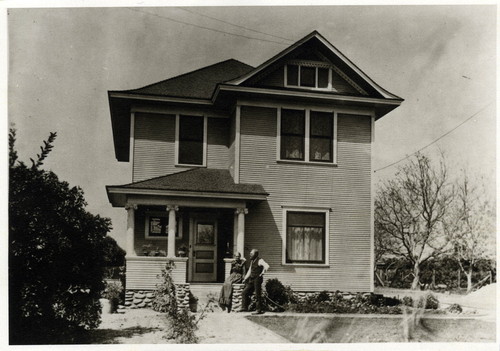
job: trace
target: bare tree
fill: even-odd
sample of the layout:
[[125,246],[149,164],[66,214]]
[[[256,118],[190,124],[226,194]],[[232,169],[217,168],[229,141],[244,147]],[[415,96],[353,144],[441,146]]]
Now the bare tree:
[[494,210],[484,190],[482,191],[476,186],[472,185],[466,172],[464,170],[463,177],[458,181],[457,188],[457,195],[450,212],[445,228],[447,237],[454,249],[454,257],[467,278],[467,292],[472,291],[472,272],[479,259],[484,258],[493,258],[495,249]]
[[411,288],[416,290],[419,286],[420,270],[421,264],[448,249],[449,245],[445,238],[443,225],[447,210],[453,199],[453,189],[449,182],[446,165],[442,156],[437,167],[433,166],[429,158],[422,154],[417,154],[409,163],[400,168],[396,174],[395,178],[382,183],[375,200],[375,232],[378,237],[376,241],[384,251],[395,256],[405,258],[412,264],[414,277]]

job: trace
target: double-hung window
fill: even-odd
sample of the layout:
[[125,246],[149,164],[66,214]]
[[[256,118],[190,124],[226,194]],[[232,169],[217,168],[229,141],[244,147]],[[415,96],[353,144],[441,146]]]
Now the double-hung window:
[[289,160],[305,160],[305,111],[301,110],[281,109],[281,158]]
[[328,232],[328,211],[314,211],[292,210],[289,209],[284,211],[286,231],[285,254],[285,264],[327,264],[327,257],[326,249]]
[[297,109],[281,108],[278,115],[279,133],[279,160],[300,161],[326,163],[335,163],[335,134],[336,130],[335,115],[332,111],[320,111],[309,109]]
[[[169,221],[169,215],[165,212],[146,212],[145,221],[145,239],[164,239],[168,237]],[[176,239],[182,238],[182,217],[178,217],[176,223]]]
[[184,165],[202,166],[205,164],[206,134],[206,120],[204,116],[196,116],[180,115],[177,119],[178,130],[177,139],[177,164]]

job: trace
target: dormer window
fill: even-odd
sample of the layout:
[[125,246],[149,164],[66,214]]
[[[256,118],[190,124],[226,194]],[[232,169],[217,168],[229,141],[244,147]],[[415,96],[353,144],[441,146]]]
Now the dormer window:
[[327,64],[318,62],[293,62],[285,65],[285,87],[302,87],[316,89],[331,89],[332,85],[331,83],[332,77],[331,69]]

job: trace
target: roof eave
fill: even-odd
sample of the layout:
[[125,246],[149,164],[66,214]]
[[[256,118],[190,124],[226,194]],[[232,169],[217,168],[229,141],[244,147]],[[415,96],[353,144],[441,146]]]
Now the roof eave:
[[280,89],[259,88],[238,86],[223,84],[219,84],[216,89],[212,100],[215,104],[221,93],[226,92],[237,94],[246,94],[253,95],[258,97],[301,98],[333,103],[354,104],[358,104],[376,107],[384,107],[376,116],[377,120],[400,105],[404,100],[400,98],[391,99],[360,96],[344,95],[335,95],[326,93],[284,90]]
[[135,188],[120,186],[106,186],[106,189],[109,201],[114,207],[124,207],[126,204],[127,195],[141,195],[152,196],[175,197],[198,198],[212,198],[232,200],[259,201],[263,201],[267,199],[268,193],[253,194],[247,193],[232,193],[201,191],[169,190],[151,189]]

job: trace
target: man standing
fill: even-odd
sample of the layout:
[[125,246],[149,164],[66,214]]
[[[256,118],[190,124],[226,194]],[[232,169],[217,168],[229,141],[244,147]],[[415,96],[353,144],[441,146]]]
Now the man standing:
[[262,290],[263,274],[269,269],[269,265],[261,258],[259,258],[259,251],[256,249],[252,249],[250,253],[250,265],[247,273],[244,278],[245,287],[242,293],[242,311],[248,311],[249,299],[251,294],[255,291],[256,305],[257,311],[253,314],[263,314],[262,307]]

